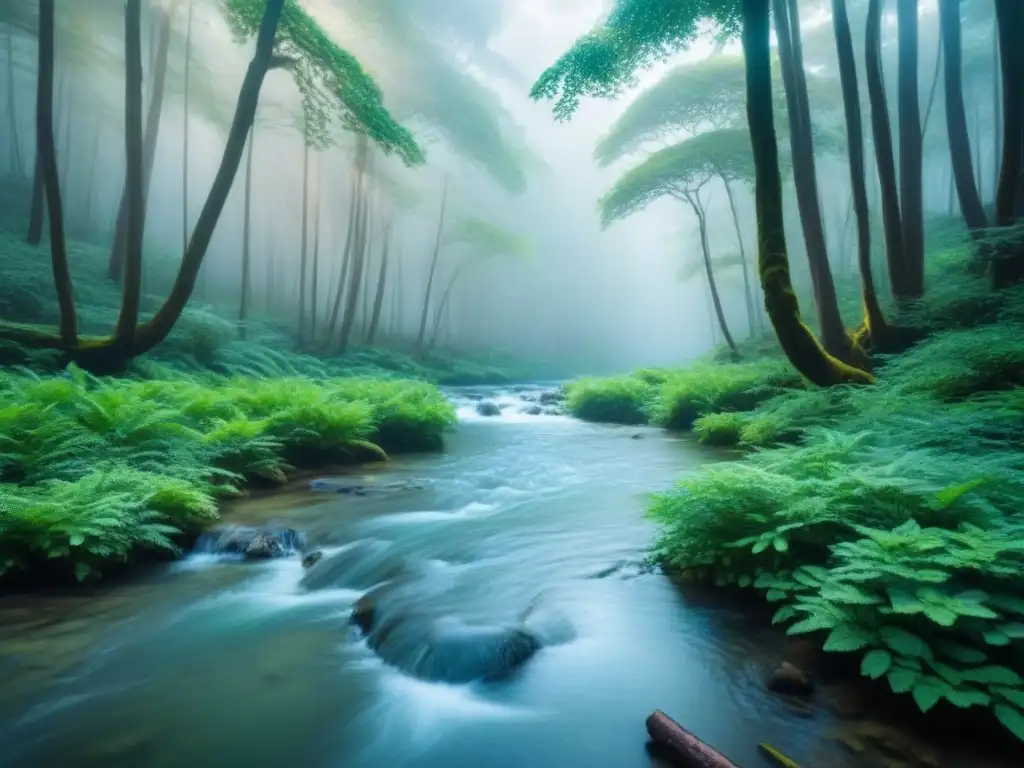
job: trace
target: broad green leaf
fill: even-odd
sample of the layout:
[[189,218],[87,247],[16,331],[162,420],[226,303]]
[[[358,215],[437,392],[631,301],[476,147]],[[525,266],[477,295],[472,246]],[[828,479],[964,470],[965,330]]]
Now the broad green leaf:
[[872,679],[877,679],[887,673],[892,665],[892,656],[888,651],[881,649],[875,649],[866,654],[862,660],[861,669],[861,674]]
[[899,627],[890,626],[880,628],[880,634],[883,642],[900,655],[930,659],[932,655],[931,650],[927,643],[918,636]]
[[1005,699],[1014,705],[1018,707],[1024,708],[1024,691],[1019,688],[1013,688],[1005,686],[991,686],[990,691],[994,694]]
[[944,695],[946,699],[956,706],[962,708],[968,708],[972,706],[985,706],[990,703],[991,697],[987,694],[979,690],[968,687],[960,687],[947,692]]
[[955,612],[944,606],[932,604],[927,604],[924,609],[924,614],[935,623],[945,627],[950,627],[954,625],[958,617]]
[[987,655],[983,652],[977,649],[954,643],[946,642],[938,645],[937,649],[939,653],[947,657],[966,664],[980,664],[987,660]]
[[772,622],[773,625],[785,622],[795,617],[796,613],[795,609],[791,606],[783,606],[773,615]]
[[788,551],[788,542],[786,538],[781,536],[776,536],[773,542],[774,549],[779,552],[784,552]]
[[788,597],[787,593],[777,589],[772,589],[767,592],[765,597],[768,602],[778,602],[787,598]]
[[920,673],[900,667],[893,667],[888,674],[888,678],[890,686],[895,693],[906,693],[912,691]]
[[823,646],[825,651],[838,652],[848,652],[858,650],[871,644],[875,638],[871,633],[854,624],[842,624],[833,629]]
[[967,482],[949,487],[940,491],[936,495],[936,499],[942,509],[950,506],[956,502],[960,497],[974,489],[986,483],[987,479],[976,479]]
[[893,610],[899,614],[916,614],[924,611],[924,604],[915,596],[905,591],[896,589],[889,589],[888,592]]
[[990,665],[984,667],[970,668],[962,670],[961,675],[965,681],[991,685],[1014,686],[1020,686],[1024,681],[1014,670],[1000,665]]
[[822,614],[815,614],[789,627],[787,631],[788,635],[802,634],[834,628],[840,623],[840,619],[834,616]]
[[1019,709],[1007,704],[996,704],[993,708],[994,713],[1001,723],[1019,739],[1024,741],[1024,713]]
[[998,627],[999,630],[1012,639],[1024,639],[1024,624],[1020,623],[1010,623],[1006,624],[1003,624]]
[[952,690],[951,686],[941,679],[931,676],[921,676],[915,683],[912,696],[922,712],[927,712],[948,692]]
[[986,643],[990,645],[1001,646],[1005,646],[1010,644],[1010,637],[998,630],[993,630],[984,633],[983,638]]
[[84,543],[85,537],[80,533],[74,533],[69,538],[69,542],[70,546],[75,547],[80,546]]

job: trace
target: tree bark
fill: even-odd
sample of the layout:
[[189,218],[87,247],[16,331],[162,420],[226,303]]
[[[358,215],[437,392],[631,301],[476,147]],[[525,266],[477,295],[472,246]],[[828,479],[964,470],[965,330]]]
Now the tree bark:
[[186,252],[188,246],[189,232],[188,209],[189,181],[189,135],[191,59],[193,16],[193,1],[189,1],[185,50],[184,73],[184,99],[183,127],[182,188],[182,254]]
[[115,329],[113,343],[129,349],[138,323],[141,296],[142,250],[145,206],[142,107],[143,78],[141,32],[141,0],[127,0],[125,7],[125,137],[126,169],[123,199],[126,215],[123,249],[123,266],[122,307]]
[[445,178],[443,190],[436,238],[424,298],[416,346],[417,355],[422,357],[425,351],[426,331],[429,312],[431,294],[440,253],[447,197],[448,182]]
[[737,238],[740,257],[746,309],[748,320],[748,328],[750,336],[754,337],[756,333],[756,321],[755,300],[749,272],[749,268],[746,251],[737,209],[731,186],[726,176],[721,176],[724,185]]
[[651,740],[671,753],[673,761],[687,768],[739,768],[736,764],[683,728],[659,709],[647,718],[646,727]]
[[[967,127],[962,84],[962,64],[960,0],[939,0],[940,26],[943,47],[946,52],[944,71],[946,123],[951,162],[961,211],[968,229],[975,230],[987,227],[986,216],[976,183],[971,154],[971,143]],[[980,144],[980,134],[974,140]]]
[[1017,208],[1018,189],[1022,182],[1024,139],[1024,49],[1019,38],[1020,30],[1024,28],[1024,7],[1016,0],[996,0],[995,4],[998,27],[1003,98],[1002,155],[995,205],[996,226],[1008,226],[1013,224]]
[[759,238],[758,266],[768,314],[784,352],[797,370],[815,384],[822,386],[853,382],[869,383],[873,380],[870,374],[847,365],[828,354],[801,320],[798,302],[792,288],[784,228],[782,181],[774,123],[773,93],[771,75],[771,45],[769,0],[742,0],[743,40],[746,87],[746,107],[755,167],[755,198]]
[[699,190],[689,191],[683,192],[682,197],[691,207],[697,217],[698,221],[703,259],[708,286],[717,321],[727,345],[732,351],[734,357],[738,357],[739,353],[731,332],[730,332],[715,279],[711,258],[707,226],[706,214]]
[[36,112],[36,128],[38,171],[45,193],[48,213],[52,270],[60,313],[59,335],[61,343],[70,347],[77,343],[77,319],[73,293],[73,286],[67,258],[62,201],[56,157],[53,124],[53,91],[55,52],[55,0],[39,0],[38,76]]
[[776,27],[788,110],[790,117],[790,136],[794,179],[802,228],[807,249],[808,261],[823,345],[831,355],[845,359],[850,354],[850,342],[841,318],[828,256],[818,190],[806,82],[803,65],[799,18],[795,0],[790,0],[788,9],[785,0],[775,0]]
[[918,299],[924,293],[924,237],[922,180],[923,168],[923,144],[922,140],[919,96],[918,15],[918,0],[897,0],[898,41],[899,45],[898,68],[899,152],[900,173],[899,180],[907,292],[909,298]]
[[859,91],[852,35],[846,0],[832,0],[833,25],[836,42],[846,127],[853,207],[856,217],[858,241],[858,267],[860,276],[862,300],[865,314],[864,324],[869,338],[876,344],[884,343],[888,328],[878,300],[873,277],[871,259],[870,214],[867,195],[862,120]]
[[339,279],[331,313],[327,326],[327,343],[330,344],[336,334],[340,315],[341,306],[345,296],[345,288],[348,276],[357,223],[361,215],[362,200],[361,171],[356,167],[353,177],[345,245],[342,254],[341,274]]
[[389,221],[384,230],[383,237],[381,260],[377,281],[376,293],[374,301],[371,319],[366,337],[366,344],[371,347],[374,342],[379,328],[385,294],[386,282],[388,272],[389,250],[392,223]]
[[251,204],[252,174],[254,150],[255,126],[249,132],[246,156],[246,171],[244,191],[243,232],[241,262],[241,282],[239,312],[239,336],[243,341],[247,334],[246,324],[248,320],[251,295]]
[[881,198],[883,224],[885,236],[886,256],[892,294],[899,302],[911,298],[906,253],[904,246],[902,214],[897,181],[894,150],[884,82],[883,63],[881,52],[881,28],[883,0],[869,0],[866,39],[866,69],[873,137]]
[[[150,183],[155,162],[166,79],[172,17],[179,2],[172,2],[168,10],[154,9],[159,18],[157,51],[156,49],[149,106],[146,118],[143,157],[142,198],[141,219],[144,227]],[[118,212],[118,216],[108,270],[110,279],[120,279],[124,266],[128,235],[129,185],[127,177]]]
[[322,194],[319,169],[315,175],[316,193],[314,203],[312,265],[310,301],[310,320],[308,326],[309,344],[314,347],[316,343],[318,316],[318,296],[319,260],[321,236],[321,220]]

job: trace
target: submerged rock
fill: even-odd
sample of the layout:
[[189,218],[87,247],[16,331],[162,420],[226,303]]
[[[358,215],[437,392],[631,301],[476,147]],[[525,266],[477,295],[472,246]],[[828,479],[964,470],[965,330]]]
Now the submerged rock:
[[376,585],[398,577],[405,571],[405,563],[393,550],[392,545],[385,541],[368,539],[359,541],[334,554],[315,563],[304,576],[300,584],[304,589],[315,590],[336,587],[355,589],[368,589]]
[[544,409],[537,405],[534,405],[527,408],[525,408],[522,412],[528,415],[536,416],[544,414]]
[[212,554],[240,555],[249,560],[260,560],[288,556],[304,552],[306,547],[305,538],[300,532],[286,528],[252,528],[237,526],[216,528],[203,534],[197,542],[194,551]]
[[476,405],[476,412],[481,416],[488,417],[499,416],[501,413],[501,409],[493,401],[482,401]]
[[550,390],[541,393],[539,397],[539,401],[541,405],[558,405],[565,401],[565,394],[559,390]]
[[426,486],[425,482],[413,480],[382,482],[375,482],[372,478],[361,480],[343,477],[325,477],[312,480],[310,484],[310,491],[327,492],[361,496],[365,496],[374,493],[404,490],[423,490]]
[[813,685],[806,673],[788,661],[784,661],[771,676],[767,684],[768,689],[774,692],[789,695],[809,695],[813,690]]
[[318,563],[323,558],[323,552],[319,550],[316,550],[305,555],[302,560],[302,567],[305,569],[309,569]]

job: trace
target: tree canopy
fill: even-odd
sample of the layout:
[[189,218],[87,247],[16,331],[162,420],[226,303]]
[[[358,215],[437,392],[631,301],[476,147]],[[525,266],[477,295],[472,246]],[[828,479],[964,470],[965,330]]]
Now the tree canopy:
[[449,244],[466,246],[474,255],[483,258],[491,257],[526,258],[532,251],[532,243],[527,239],[513,233],[487,220],[474,216],[465,216],[456,223],[449,237]]
[[[297,0],[286,0],[276,38],[275,53],[286,60],[301,94],[306,120],[306,138],[312,146],[325,147],[330,144],[330,128],[336,116],[344,129],[367,135],[385,154],[396,154],[408,165],[421,164],[425,159],[422,151],[409,131],[398,123],[384,106],[381,90],[355,57],[331,40],[318,23],[301,8]],[[224,14],[238,42],[244,42],[254,37],[259,29],[265,3],[260,0],[224,0]]]
[[753,161],[749,135],[745,129],[722,129],[703,133],[651,154],[641,163],[625,173],[599,201],[598,207],[603,227],[637,212],[664,195],[680,196],[702,186],[716,175],[729,180],[738,179],[749,180],[753,178]]
[[740,0],[615,0],[612,10],[598,28],[578,39],[573,46],[542,74],[532,88],[531,95],[535,100],[555,100],[554,113],[559,120],[571,118],[583,96],[612,98],[636,84],[636,70],[648,67],[683,49],[697,37],[706,22],[716,23],[722,36],[738,34]]

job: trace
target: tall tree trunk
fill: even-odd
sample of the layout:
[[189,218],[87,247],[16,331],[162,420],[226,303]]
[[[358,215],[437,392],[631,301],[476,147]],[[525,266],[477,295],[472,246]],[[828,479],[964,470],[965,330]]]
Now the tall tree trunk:
[[[939,0],[940,21],[943,47],[946,51],[945,62],[945,109],[950,157],[961,210],[967,227],[972,230],[987,227],[986,215],[976,186],[963,96],[962,79],[960,0]],[[975,140],[980,145],[980,135],[976,135]]]
[[251,295],[251,201],[253,158],[254,154],[255,125],[249,132],[246,159],[246,172],[244,190],[243,230],[241,262],[241,280],[239,314],[239,337],[244,340],[247,334],[246,324],[248,320]]
[[883,226],[885,235],[886,257],[892,293],[897,300],[901,301],[912,297],[907,259],[903,238],[903,223],[896,172],[894,148],[884,83],[883,62],[881,51],[881,29],[883,0],[869,0],[866,39],[866,71],[873,137],[881,198]]
[[184,92],[183,96],[184,104],[182,133],[183,138],[182,175],[182,254],[186,252],[188,246],[189,234],[188,207],[189,185],[189,135],[190,101],[191,55],[193,20],[193,0],[189,0],[185,50],[184,73]]
[[61,151],[58,155],[58,164],[62,188],[68,189],[71,160],[72,121],[75,103],[73,84],[63,96],[64,102],[61,111],[61,119],[55,130],[63,132],[63,139]]
[[361,215],[362,201],[361,171],[356,167],[353,176],[345,244],[342,253],[341,274],[338,281],[331,314],[327,326],[327,341],[328,345],[337,333],[341,307],[345,296],[345,289],[348,278],[357,223]]
[[899,45],[898,65],[899,157],[900,170],[899,179],[904,251],[908,294],[910,298],[919,298],[924,293],[924,239],[922,175],[923,171],[923,144],[922,140],[919,97],[918,14],[918,0],[897,0],[898,41]]
[[126,215],[123,260],[122,308],[114,331],[114,343],[129,349],[137,327],[141,295],[142,251],[145,206],[142,111],[142,92],[143,80],[141,30],[141,12],[142,0],[127,0],[125,7],[125,134],[126,172],[123,198],[126,202]]
[[746,309],[747,313],[749,335],[754,338],[756,332],[756,321],[755,300],[749,272],[749,268],[746,251],[737,209],[732,189],[726,176],[721,175],[730,207],[731,214],[736,233],[740,257]]
[[[170,39],[173,14],[179,3],[173,0],[168,10],[154,9],[159,19],[159,36],[155,58],[149,106],[146,118],[143,149],[142,204],[142,221],[144,226],[149,190],[156,154],[165,88]],[[121,198],[108,269],[110,279],[120,279],[124,266],[127,244],[128,213],[130,202],[129,184],[127,178]]]
[[940,30],[940,39],[936,46],[936,55],[934,68],[931,85],[929,91],[928,103],[922,121],[921,129],[922,143],[927,135],[928,126],[933,107],[940,75],[942,71],[941,65],[943,57],[943,50],[944,46],[941,40],[941,28]]
[[445,179],[442,197],[436,237],[423,303],[416,345],[417,356],[422,356],[425,351],[425,341],[431,294],[439,258],[443,230],[447,196],[448,181]]
[[464,272],[471,262],[465,259],[456,269],[453,273],[443,293],[437,309],[435,313],[434,321],[430,335],[429,348],[434,348],[439,340],[443,321],[451,315],[447,314],[450,307],[450,302],[454,287],[460,277]]
[[759,235],[759,273],[765,298],[766,309],[784,352],[797,370],[815,384],[822,386],[851,382],[869,383],[873,380],[870,374],[847,365],[829,355],[820,345],[810,330],[801,321],[799,306],[791,284],[784,226],[782,182],[774,123],[773,90],[771,76],[771,42],[769,0],[742,0],[743,46],[745,57],[746,107],[755,167],[755,191],[756,213]]
[[308,253],[308,203],[309,181],[309,161],[310,147],[307,129],[303,131],[303,153],[301,235],[299,280],[298,339],[300,345],[304,344],[306,339],[306,308]]
[[45,222],[45,206],[43,173],[38,155],[39,151],[37,146],[35,164],[33,173],[29,225],[26,241],[29,245],[39,245],[41,241]]
[[860,276],[862,300],[865,314],[865,328],[870,339],[877,345],[884,345],[888,328],[878,300],[873,277],[871,259],[871,231],[866,182],[862,120],[855,56],[846,0],[832,0],[833,25],[836,42],[845,118],[853,205],[856,217],[858,241],[858,267]]
[[781,0],[775,0],[776,26],[788,111],[790,115],[790,134],[794,179],[802,228],[806,245],[813,292],[817,309],[823,345],[831,355],[842,358],[849,357],[851,345],[840,314],[828,257],[818,189],[806,82],[803,65],[799,18],[795,0]]
[[1024,28],[1024,6],[1016,0],[996,0],[995,4],[998,28],[1003,99],[1002,156],[995,205],[996,226],[1013,225],[1018,202],[1017,197],[1024,169],[1024,65],[1024,49],[1019,38],[1020,30]]
[[683,198],[691,207],[698,219],[702,252],[708,286],[717,321],[726,342],[735,357],[738,357],[738,350],[729,328],[715,280],[710,251],[707,227],[706,214],[699,190],[683,192]]
[[381,259],[372,314],[366,337],[366,345],[372,346],[378,333],[384,301],[388,269],[390,241],[392,224],[390,220],[385,226],[383,236]]
[[18,129],[15,83],[14,75],[13,38],[10,25],[7,25],[6,30],[7,81],[8,91],[8,97],[7,108],[9,124],[11,153],[10,162],[12,169],[19,176],[23,176],[26,172]]
[[316,196],[314,201],[312,267],[310,301],[310,320],[308,325],[309,335],[309,343],[312,347],[316,344],[317,328],[318,324],[319,262],[321,235],[321,221],[322,193],[319,169],[315,173]]
[[403,307],[402,303],[404,283],[403,264],[400,250],[395,258],[395,278],[393,282],[392,303],[393,301],[392,314],[392,323],[391,334],[396,338],[400,336],[403,326]]
[[994,40],[992,65],[993,133],[992,199],[994,202],[999,176],[999,169],[1001,156],[1002,126],[1002,107],[1000,81],[1000,48],[997,17],[993,14],[993,30],[992,35]]
[[95,180],[102,135],[102,124],[97,123],[96,129],[90,153],[89,167],[86,185],[82,218],[84,239],[90,239],[94,233],[92,218],[95,189]]
[[62,201],[56,157],[53,123],[53,93],[55,50],[55,0],[39,0],[38,76],[36,112],[36,131],[38,171],[42,178],[48,213],[52,271],[60,312],[59,340],[70,348],[77,343],[77,322],[72,281],[67,258]]
[[338,354],[343,354],[347,351],[359,306],[368,237],[370,206],[370,190],[363,190],[363,184],[368,157],[368,139],[363,135],[359,136],[357,148],[357,165],[359,169],[360,185],[364,199],[354,238],[348,292],[339,338]]

